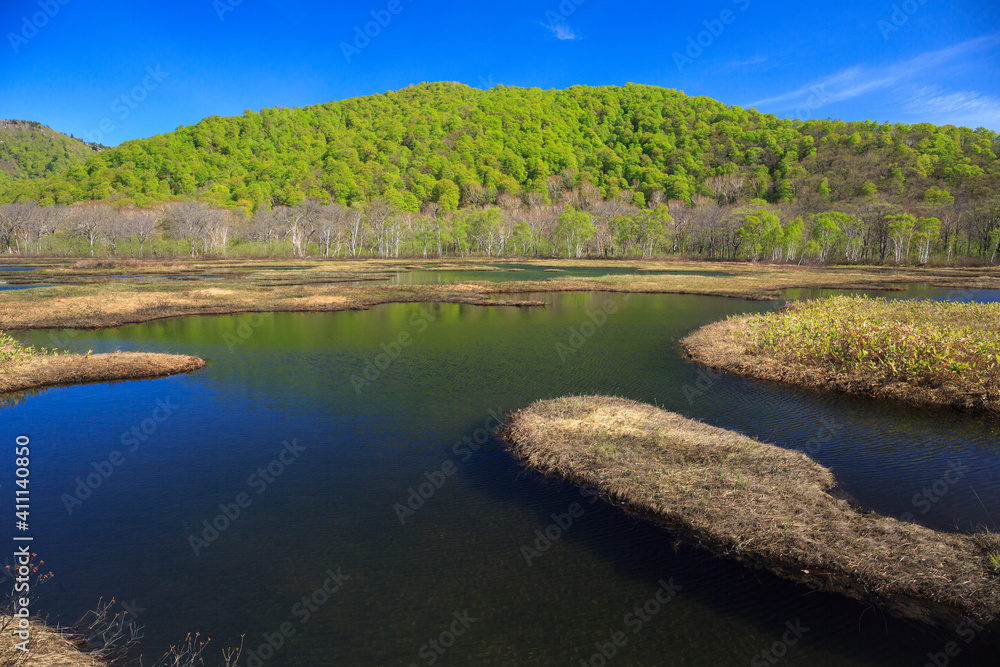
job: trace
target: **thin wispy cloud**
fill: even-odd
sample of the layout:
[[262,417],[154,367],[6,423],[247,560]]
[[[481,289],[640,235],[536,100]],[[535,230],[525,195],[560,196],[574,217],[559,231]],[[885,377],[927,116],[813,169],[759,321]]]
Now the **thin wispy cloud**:
[[562,41],[569,41],[581,39],[572,27],[565,23],[561,23],[549,24],[543,23],[542,26],[549,30],[556,39]]
[[811,99],[821,96],[826,104],[853,98],[872,91],[888,87],[900,81],[903,75],[894,73],[865,71],[861,66],[856,66],[808,84],[799,88],[783,94],[753,102],[747,105],[753,107],[772,107],[782,110],[790,110],[809,104]]
[[1000,98],[971,91],[947,92],[938,85],[914,87],[904,91],[907,95],[905,110],[913,116],[937,124],[949,124],[969,126],[974,128],[981,126],[991,128],[1000,127]]
[[768,61],[767,56],[759,56],[743,61],[736,61],[728,63],[731,67],[740,67],[747,66],[764,63]]
[[[791,91],[752,102],[747,106],[767,109],[773,112],[815,110],[819,107],[880,91],[893,92],[895,97],[912,98],[915,90],[923,90],[923,104],[947,113],[949,105],[964,116],[972,119],[974,112],[992,113],[991,98],[972,91],[960,92],[946,92],[938,88],[935,95],[928,94],[926,86],[919,88],[920,78],[940,73],[941,69],[967,56],[996,47],[1000,42],[1000,35],[990,35],[964,42],[949,48],[924,53],[907,60],[880,67],[854,66],[809,83]],[[900,91],[909,86],[912,92],[908,95]],[[910,102],[903,101],[904,106],[909,106]],[[911,102],[918,103],[915,97]]]

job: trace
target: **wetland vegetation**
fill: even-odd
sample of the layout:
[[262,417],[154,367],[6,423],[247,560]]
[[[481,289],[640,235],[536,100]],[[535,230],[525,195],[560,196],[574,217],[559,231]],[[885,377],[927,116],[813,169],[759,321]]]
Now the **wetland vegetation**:
[[[179,260],[108,259],[83,261],[73,264],[16,264],[36,267],[34,271],[7,273],[8,282],[34,284],[34,289],[6,293],[0,301],[0,321],[7,330],[48,327],[104,327],[184,315],[254,312],[324,312],[365,309],[381,303],[425,301],[489,306],[539,306],[522,295],[561,292],[666,293],[698,294],[775,301],[787,289],[899,290],[915,284],[945,289],[1000,289],[1000,270],[980,268],[921,268],[825,267],[679,261],[533,260],[510,266],[510,261],[474,259],[454,260],[444,263],[410,260],[404,265],[392,260],[288,260],[280,262],[253,260]],[[454,272],[457,282],[438,283],[436,274]],[[528,266],[537,278],[525,281]],[[505,271],[510,273],[498,281],[494,275]],[[418,277],[406,285],[409,276]]]
[[701,328],[682,341],[693,358],[702,363],[730,372],[752,377],[923,404],[951,406],[956,408],[1000,412],[1000,305],[841,296],[790,303],[777,312],[739,316]]
[[52,386],[126,380],[158,378],[188,372],[202,368],[206,363],[199,358],[183,355],[128,353],[117,352],[106,354],[60,354],[56,351],[21,345],[7,334],[0,330],[0,394],[20,392]]
[[831,472],[804,454],[765,443],[644,404],[617,398],[593,396],[561,398],[535,403],[514,414],[506,432],[514,450],[531,468],[598,489],[626,508],[690,533],[699,544],[768,568],[798,581],[807,581],[926,620],[940,618],[940,612],[918,603],[939,603],[951,608],[951,617],[969,614],[988,624],[1000,614],[1000,535],[988,532],[971,535],[945,533],[862,510],[835,496],[836,480]]
[[[441,470],[440,452],[433,447],[397,473],[384,469],[385,461],[399,458],[398,441],[417,431],[439,432],[456,407],[462,415],[474,415],[480,402],[521,408],[541,398],[592,388],[670,404],[672,411],[733,426],[725,431],[618,399],[600,399],[592,414],[571,429],[581,444],[589,441],[588,428],[600,433],[595,450],[560,470],[554,457],[545,458],[537,469],[603,488],[618,507],[607,505],[606,526],[588,542],[609,550],[614,532],[621,529],[620,506],[652,516],[672,506],[671,530],[644,536],[656,555],[616,555],[631,573],[661,563],[674,538],[702,537],[694,553],[724,554],[735,562],[762,566],[791,582],[791,590],[803,584],[881,605],[882,609],[929,622],[952,622],[949,612],[965,612],[982,624],[996,604],[996,543],[989,533],[968,534],[867,513],[830,494],[836,482],[828,468],[793,450],[817,418],[811,400],[758,386],[751,395],[738,381],[715,375],[712,401],[693,401],[683,388],[700,385],[702,372],[668,344],[732,312],[758,312],[790,289],[845,288],[904,294],[919,293],[930,284],[946,288],[995,287],[995,273],[984,270],[831,268],[678,262],[581,262],[558,260],[512,265],[503,261],[457,260],[443,264],[410,260],[404,267],[388,259],[352,262],[217,260],[119,261],[100,259],[73,265],[40,265],[7,275],[11,281],[27,275],[44,287],[0,296],[0,318],[23,343],[6,338],[11,359],[47,357],[40,348],[53,340],[78,354],[67,358],[77,364],[125,350],[183,351],[212,361],[203,372],[158,383],[131,383],[127,396],[143,396],[134,412],[103,428],[104,418],[93,418],[95,426],[67,443],[65,471],[48,470],[46,477],[73,480],[92,461],[106,456],[101,443],[114,442],[129,425],[146,417],[138,406],[154,403],[171,386],[184,403],[184,418],[163,425],[163,441],[127,464],[141,466],[142,456],[167,457],[194,478],[183,494],[199,502],[179,512],[183,520],[198,520],[205,507],[216,507],[213,489],[246,483],[239,476],[247,458],[272,457],[271,440],[306,431],[314,443],[337,442],[338,460],[347,455],[351,475],[367,484],[380,479],[378,497],[394,497],[427,470]],[[449,477],[447,493],[461,492],[464,503],[427,502],[436,508],[407,521],[406,529],[427,540],[427,550],[406,540],[398,548],[430,557],[437,574],[442,539],[459,553],[462,535],[472,530],[489,554],[517,544],[534,529],[536,518],[512,519],[467,484],[465,466],[477,476],[499,474],[487,496],[506,496],[528,482],[514,460],[509,467],[501,446],[482,459],[456,460],[457,475]],[[357,502],[340,491],[328,496],[330,468],[317,464],[318,479],[295,484],[281,480],[258,508],[239,520],[249,528],[274,532],[269,511],[301,502],[302,493],[318,498],[323,515],[310,515],[306,525],[325,525],[327,506],[349,503],[334,513],[357,522]],[[362,562],[387,576],[400,564],[380,536],[399,527],[395,512],[387,515],[395,524],[383,525],[377,501],[363,511],[365,528],[351,528],[353,545],[346,549],[355,568]],[[382,350],[378,343],[398,339],[400,331],[410,331],[412,343],[380,373],[377,386],[358,394],[348,379]],[[370,416],[384,413],[388,396],[401,425],[380,427],[361,446],[325,405]],[[106,497],[125,513],[174,491],[160,487],[167,482],[138,469],[132,472],[144,490]],[[515,429],[525,415],[535,415],[532,428],[558,431],[577,418],[567,406],[592,399],[569,399],[548,411],[529,406],[515,421]],[[603,308],[609,321],[582,345],[568,365],[556,351],[596,308]],[[260,558],[259,546],[232,531],[212,550],[225,552],[225,570],[253,567],[230,547]],[[69,389],[39,394],[3,409],[13,414],[29,414],[78,395]],[[766,435],[774,431],[752,421],[774,401],[783,447],[765,446],[739,433]],[[249,418],[260,405],[279,406],[303,404],[316,423],[302,424],[298,407],[276,427],[267,418]],[[195,628],[156,614],[147,621],[160,646]],[[160,545],[166,560],[183,563],[184,554],[175,553],[174,534],[151,525],[145,539]],[[566,594],[565,576],[577,576],[575,568],[560,574],[562,559],[549,557],[534,566]],[[656,434],[684,432],[686,447],[650,457]],[[242,615],[226,622],[223,642],[236,645],[243,631],[264,632]],[[786,400],[805,401],[808,423],[791,432],[779,426],[789,420]],[[504,598],[517,576],[499,567],[492,595],[520,609],[521,602]],[[250,320],[231,313],[277,311],[262,325],[241,336],[240,327]],[[703,554],[690,559],[671,557],[671,566],[693,581]],[[862,462],[899,443],[890,438],[868,446],[859,455]],[[869,488],[849,471],[854,463],[841,461],[849,472],[843,476],[852,492]],[[606,573],[593,579],[608,582],[607,597],[628,581]],[[371,597],[349,602],[352,613],[370,614]],[[87,588],[103,595],[115,582],[105,577]],[[993,487],[976,484],[991,509],[995,504]],[[744,575],[735,570],[726,588],[745,586]],[[416,308],[429,333],[411,328]],[[471,505],[484,522],[470,525],[465,517]],[[978,469],[993,469],[989,453],[979,455]],[[64,562],[57,572],[71,580],[78,573]],[[459,532],[442,531],[438,520],[464,526]],[[152,581],[129,585],[156,589],[157,598],[167,594]],[[100,533],[105,529],[75,515],[70,518]],[[377,614],[408,618],[409,614],[384,607]],[[527,458],[531,455],[513,430],[510,438]],[[191,441],[198,451],[179,444],[177,453],[162,444]],[[523,650],[546,650],[543,636]],[[457,564],[452,581],[465,581],[468,575]],[[859,408],[845,406],[834,412],[842,419]],[[904,558],[898,568],[915,565],[902,574],[893,569],[893,558]],[[213,587],[195,568],[197,587]],[[134,563],[129,581],[142,582],[142,574]],[[457,440],[463,434],[449,432],[432,440]],[[229,593],[235,599],[256,589],[242,587]],[[121,391],[95,384],[94,395]],[[58,529],[72,534],[78,524],[67,521]],[[854,633],[855,610],[843,612]],[[52,327],[81,327],[66,331],[27,331]],[[306,650],[326,651],[325,645],[306,642]],[[587,516],[604,516],[605,510],[588,507]],[[424,535],[420,524],[429,518],[432,534]],[[71,409],[91,415],[88,402]],[[124,321],[147,322],[108,330]],[[520,629],[529,610],[516,613]],[[542,498],[552,494],[544,485],[536,491]],[[132,489],[128,475],[114,479]],[[228,619],[227,612],[216,608],[211,615]],[[977,436],[988,450],[991,435]],[[586,520],[578,518],[581,534],[587,534]],[[714,449],[709,445],[717,435],[724,443]],[[977,426],[964,425],[960,433],[976,432]],[[659,482],[673,495],[664,501]],[[758,587],[739,594],[759,597]],[[283,538],[300,540],[293,528]],[[955,488],[950,497],[971,495]],[[185,398],[192,392],[209,400]],[[533,308],[504,308],[529,303]],[[698,624],[685,624],[687,634]],[[164,560],[157,569],[172,568]]]

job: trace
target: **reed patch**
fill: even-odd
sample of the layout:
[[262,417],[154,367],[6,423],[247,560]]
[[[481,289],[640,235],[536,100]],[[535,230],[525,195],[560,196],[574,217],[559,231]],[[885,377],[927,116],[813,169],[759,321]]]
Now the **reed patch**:
[[825,299],[791,303],[775,313],[737,316],[699,329],[682,342],[693,358],[701,363],[739,375],[923,404],[945,405],[968,410],[1000,412],[1000,304],[962,303],[839,296]]

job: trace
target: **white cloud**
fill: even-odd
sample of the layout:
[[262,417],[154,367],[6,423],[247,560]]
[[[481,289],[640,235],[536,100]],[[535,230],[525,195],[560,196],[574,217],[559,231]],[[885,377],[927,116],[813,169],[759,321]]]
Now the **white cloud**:
[[996,99],[973,91],[961,92],[945,92],[937,87],[932,94],[927,86],[919,87],[915,80],[922,76],[933,75],[940,69],[971,53],[993,48],[1000,43],[1000,35],[991,35],[963,42],[948,48],[921,54],[908,60],[880,67],[855,66],[814,81],[791,91],[752,102],[746,106],[764,108],[774,112],[793,111],[800,117],[815,117],[815,111],[824,106],[879,91],[891,92],[894,97],[908,97],[904,104],[907,108],[922,104],[941,113],[936,122],[959,123],[948,119],[947,112],[951,111],[963,117],[973,118],[978,112],[994,119]]
[[575,33],[574,29],[565,23],[556,23],[552,24],[541,24],[546,28],[551,31],[555,38],[562,41],[569,40],[575,40],[582,39]]

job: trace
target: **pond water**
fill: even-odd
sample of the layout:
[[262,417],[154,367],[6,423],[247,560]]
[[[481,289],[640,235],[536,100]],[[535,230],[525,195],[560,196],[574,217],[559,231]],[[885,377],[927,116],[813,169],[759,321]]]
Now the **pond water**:
[[[521,467],[490,432],[497,416],[541,398],[601,392],[641,400],[790,448],[811,451],[862,504],[893,516],[908,516],[939,529],[967,529],[1000,519],[1000,434],[995,420],[722,377],[707,383],[676,342],[693,329],[731,314],[769,309],[776,304],[686,295],[537,294],[547,308],[486,308],[449,304],[391,304],[360,312],[178,318],[100,331],[18,333],[23,342],[85,351],[146,350],[200,355],[210,364],[198,373],[159,380],[54,388],[0,410],[0,443],[27,434],[36,453],[31,470],[33,547],[57,576],[44,587],[40,610],[69,623],[103,597],[126,602],[145,628],[143,651],[147,659],[195,630],[220,646],[245,640],[255,654],[268,635],[281,648],[260,652],[265,665],[770,665],[780,651],[785,665],[922,665],[954,640],[962,651],[949,665],[997,665],[998,638],[957,628],[927,628],[676,544],[670,532]],[[919,495],[957,465],[961,476],[929,502]],[[0,459],[1,488],[12,489],[13,455]],[[543,549],[528,562],[522,546]],[[549,547],[536,530],[556,536]],[[77,488],[89,476],[97,489]],[[7,512],[3,532],[14,532]]]
[[733,274],[705,271],[642,271],[631,268],[599,267],[550,267],[528,264],[500,264],[497,271],[449,270],[425,270],[419,269],[398,273],[388,284],[424,285],[429,284],[447,284],[476,281],[500,282],[513,281],[535,281],[561,279],[569,277],[579,277],[596,278],[613,275],[689,275],[723,277]]

